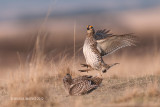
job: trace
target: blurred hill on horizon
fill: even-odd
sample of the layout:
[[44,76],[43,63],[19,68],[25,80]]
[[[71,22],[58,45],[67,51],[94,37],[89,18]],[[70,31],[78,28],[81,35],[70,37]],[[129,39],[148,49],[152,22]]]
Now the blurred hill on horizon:
[[99,0],[101,1],[93,0],[83,0],[79,1],[69,0],[68,1],[62,0],[26,0],[28,1],[20,0],[16,0],[12,1],[8,0],[2,0],[0,3],[0,39],[12,36],[21,35],[25,34],[29,32],[36,32],[40,30],[43,30],[49,33],[53,33],[53,36],[69,35],[73,34],[74,23],[76,23],[76,34],[82,33],[84,36],[86,29],[86,25],[91,24],[97,29],[105,29],[103,28],[110,29],[116,33],[128,33],[126,32],[141,33],[148,32],[155,33],[159,33],[160,21],[159,22],[160,16],[160,0],[149,1],[151,0],[140,0],[142,1],[136,0],[132,1],[122,0],[121,1],[115,0],[109,1],[111,0]]
[[[47,35],[45,47],[45,52],[50,53],[54,52],[54,54],[63,53],[64,49],[68,54],[73,54],[73,43],[74,29],[75,27],[76,43],[76,51],[80,52],[80,55],[82,55],[82,51],[77,51],[82,47],[86,32],[86,25],[94,25],[95,30],[102,29],[106,29],[111,30],[111,33],[116,34],[130,33],[134,33],[138,38],[138,42],[136,47],[134,47],[122,50],[127,52],[131,55],[134,54],[143,55],[144,52],[150,53],[159,52],[160,38],[160,0],[149,1],[151,0],[136,0],[132,1],[124,0],[119,1],[117,0],[99,0],[101,1],[93,0],[83,0],[79,1],[75,0],[67,0],[69,1],[61,0],[26,0],[28,1],[20,0],[16,0],[12,1],[8,0],[1,0],[0,3],[0,63],[2,66],[10,63],[11,66],[17,58],[17,52],[21,53],[22,57],[26,57],[30,52],[33,48],[37,36],[43,36]],[[118,54],[122,52],[119,50]]]

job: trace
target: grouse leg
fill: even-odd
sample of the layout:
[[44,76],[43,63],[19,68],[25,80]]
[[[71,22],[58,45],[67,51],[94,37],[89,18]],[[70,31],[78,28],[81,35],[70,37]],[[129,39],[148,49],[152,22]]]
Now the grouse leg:
[[92,67],[90,65],[86,64],[81,64],[82,67],[88,67],[86,68]]

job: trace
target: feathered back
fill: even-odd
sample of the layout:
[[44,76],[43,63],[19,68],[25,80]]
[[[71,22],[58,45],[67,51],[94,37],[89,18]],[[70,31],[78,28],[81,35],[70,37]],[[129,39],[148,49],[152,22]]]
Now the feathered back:
[[[64,82],[65,89],[67,89],[70,95],[81,95],[86,94],[92,91],[98,87],[100,85],[102,81],[102,79],[98,77],[87,76],[87,75],[82,76],[72,79],[71,78],[71,76],[67,75],[66,75],[63,80]],[[69,80],[71,79],[71,81]]]
[[91,81],[87,80],[81,80],[75,84],[71,85],[69,92],[70,95],[82,95],[87,94],[92,91],[98,87],[97,85],[93,85]]
[[102,82],[103,79],[98,77],[94,77],[89,79],[92,81],[92,84],[97,85],[99,86]]

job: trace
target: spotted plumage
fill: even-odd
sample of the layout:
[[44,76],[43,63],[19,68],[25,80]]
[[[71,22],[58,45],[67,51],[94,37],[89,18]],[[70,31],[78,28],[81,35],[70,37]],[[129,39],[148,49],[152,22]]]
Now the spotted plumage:
[[86,75],[82,76],[72,79],[71,75],[69,74],[67,74],[63,79],[64,86],[66,90],[69,94],[70,95],[82,95],[87,94],[96,89],[102,82],[102,78],[89,76]]
[[119,63],[113,63],[115,64],[109,65],[107,64],[103,61],[102,56],[108,55],[124,47],[129,46],[135,45],[135,36],[132,34],[114,35],[109,33],[110,30],[98,30],[96,33],[95,31],[93,27],[93,26],[88,25],[87,28],[87,33],[83,48],[83,51],[86,61],[87,64],[82,64],[83,66],[89,68],[85,70],[81,70],[79,71],[84,72],[92,70],[96,70],[100,71],[105,72],[110,68]]

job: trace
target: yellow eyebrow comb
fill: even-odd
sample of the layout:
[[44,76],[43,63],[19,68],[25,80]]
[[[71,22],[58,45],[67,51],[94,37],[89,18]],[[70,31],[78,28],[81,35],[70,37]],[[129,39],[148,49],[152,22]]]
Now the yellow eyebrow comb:
[[94,26],[89,26],[89,28],[92,28]]

